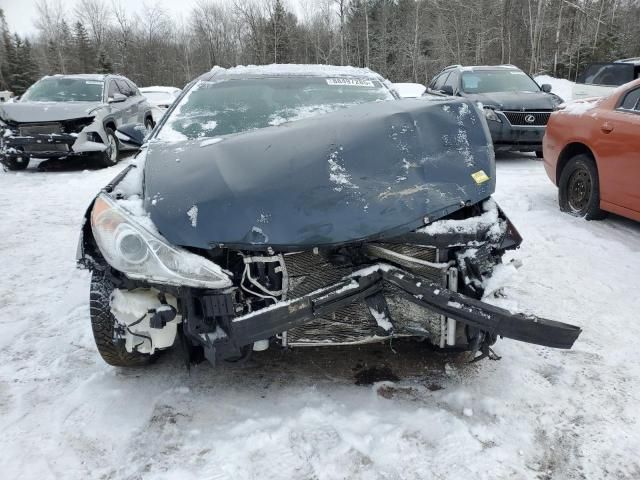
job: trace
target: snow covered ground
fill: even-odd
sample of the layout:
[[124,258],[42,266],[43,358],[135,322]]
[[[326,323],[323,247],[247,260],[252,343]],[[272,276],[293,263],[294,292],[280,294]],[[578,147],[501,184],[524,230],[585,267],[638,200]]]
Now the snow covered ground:
[[[504,278],[504,298],[495,299],[499,304],[582,325],[584,331],[572,351],[560,351],[503,340],[495,348],[504,359],[468,365],[459,357],[432,354],[418,344],[379,345],[368,348],[259,353],[244,368],[215,368],[203,363],[187,373],[177,353],[170,353],[146,370],[115,370],[102,362],[94,347],[88,316],[88,272],[75,270],[74,257],[81,214],[97,190],[124,167],[124,163],[106,170],[49,172],[0,173],[0,470],[2,479],[243,479],[247,478],[320,479],[571,479],[640,478],[640,352],[636,344],[640,335],[640,224],[614,216],[602,222],[587,222],[558,212],[555,187],[545,178],[542,163],[527,155],[498,157],[498,190],[495,197],[526,239],[521,249],[509,256],[524,263],[513,276]],[[357,374],[372,367],[385,368],[399,380],[375,385],[355,385]]]

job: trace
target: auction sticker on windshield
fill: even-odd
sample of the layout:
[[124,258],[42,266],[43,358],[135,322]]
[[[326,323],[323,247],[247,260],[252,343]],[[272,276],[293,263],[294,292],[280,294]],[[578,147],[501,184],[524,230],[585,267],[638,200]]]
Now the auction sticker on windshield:
[[368,80],[361,79],[347,78],[327,78],[326,81],[328,85],[341,86],[356,86],[371,87],[375,87],[372,81]]

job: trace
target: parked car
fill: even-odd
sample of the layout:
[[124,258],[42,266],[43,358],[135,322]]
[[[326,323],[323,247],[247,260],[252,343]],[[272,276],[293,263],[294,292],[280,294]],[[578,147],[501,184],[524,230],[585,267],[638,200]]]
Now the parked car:
[[558,187],[560,208],[565,212],[591,220],[602,218],[607,211],[640,221],[640,79],[617,88],[610,96],[597,100],[572,102],[551,116],[544,140],[545,168],[548,176]]
[[[272,345],[295,347],[360,344],[400,337],[428,338],[435,346],[482,352],[479,358],[493,355],[490,347],[499,335],[558,348],[570,348],[581,331],[577,327],[528,315],[515,314],[480,301],[486,281],[506,250],[519,246],[518,232],[490,196],[495,190],[495,163],[489,133],[479,110],[467,99],[443,98],[395,101],[385,79],[369,70],[349,67],[274,65],[258,67],[217,68],[187,85],[185,94],[167,112],[132,165],[106,186],[89,207],[82,230],[78,261],[92,271],[90,315],[97,347],[105,362],[118,366],[145,364],[180,338],[188,360],[237,361]],[[136,140],[139,130],[122,128],[122,134]]]
[[572,89],[573,99],[580,99],[606,96],[612,93],[617,87],[634,80],[640,78],[640,57],[619,60],[610,63],[604,62],[590,64],[585,69],[578,77]]
[[65,158],[90,155],[96,156],[103,167],[117,164],[120,144],[115,130],[123,124],[140,123],[149,131],[153,126],[151,107],[132,82],[124,77],[116,75],[94,75],[96,74],[46,76],[30,87],[16,102],[0,104],[0,161],[10,170],[21,170],[27,168],[31,158]]
[[424,94],[426,90],[426,86],[418,83],[394,83],[393,88],[396,92],[400,98],[419,98]]
[[511,151],[535,152],[538,157],[542,157],[542,140],[549,115],[563,102],[561,98],[551,92],[551,85],[547,84],[540,86],[526,73],[512,65],[484,66],[470,66],[452,65],[442,70],[429,84],[427,91],[434,94],[461,96],[479,104],[485,114],[495,149]]
[[158,122],[160,119],[182,91],[181,89],[175,87],[155,86],[145,87],[139,89],[141,93],[147,100],[152,107],[153,117],[154,121]]

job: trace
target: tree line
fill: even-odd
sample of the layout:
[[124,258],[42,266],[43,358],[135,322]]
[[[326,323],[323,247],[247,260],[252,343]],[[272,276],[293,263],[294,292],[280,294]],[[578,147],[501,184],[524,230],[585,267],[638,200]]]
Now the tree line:
[[391,80],[426,83],[443,67],[450,64],[476,65],[511,63],[532,74],[545,73],[573,80],[587,63],[640,55],[640,2],[632,0],[199,0],[182,19],[176,20],[158,4],[148,4],[137,14],[129,13],[122,0],[77,0],[71,8],[60,0],[39,0],[36,33],[25,39],[12,32],[0,10],[0,89],[9,89],[19,94],[36,79],[45,74],[91,72],[117,72],[130,78],[140,86],[155,85],[183,86],[193,78],[216,65],[228,67],[240,64],[313,63],[369,67]]

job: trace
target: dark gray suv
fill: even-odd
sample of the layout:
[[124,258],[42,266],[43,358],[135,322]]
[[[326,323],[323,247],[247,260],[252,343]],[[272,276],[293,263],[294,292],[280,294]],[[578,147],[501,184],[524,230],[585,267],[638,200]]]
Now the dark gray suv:
[[537,157],[542,157],[542,141],[546,125],[550,115],[563,100],[551,92],[551,86],[547,84],[540,86],[527,74],[513,65],[485,66],[470,66],[452,65],[444,69],[432,79],[428,87],[428,93],[439,95],[450,95],[466,97],[478,103],[483,110],[488,123],[495,149],[500,150],[536,152]]
[[120,140],[116,132],[121,126],[129,124],[140,124],[150,131],[153,126],[151,107],[133,82],[119,75],[89,74],[73,75],[56,75],[44,77],[30,87],[16,102],[0,104],[0,163],[10,170],[23,170],[27,167],[31,158],[67,158],[81,156],[95,156],[102,166],[111,166],[117,163],[120,149],[127,147]]

